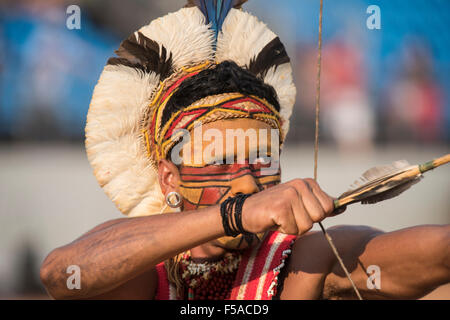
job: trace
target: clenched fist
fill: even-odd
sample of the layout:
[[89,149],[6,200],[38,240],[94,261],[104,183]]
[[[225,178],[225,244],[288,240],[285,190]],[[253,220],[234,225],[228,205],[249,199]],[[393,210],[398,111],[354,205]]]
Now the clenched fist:
[[259,192],[253,195],[246,200],[243,207],[242,216],[243,226],[246,231],[254,233],[258,233],[270,230],[275,230],[286,234],[299,235],[303,234],[312,228],[313,224],[321,221],[327,217],[335,215],[344,212],[345,208],[338,211],[334,211],[334,199],[325,193],[313,179],[308,178],[306,179],[295,179]]

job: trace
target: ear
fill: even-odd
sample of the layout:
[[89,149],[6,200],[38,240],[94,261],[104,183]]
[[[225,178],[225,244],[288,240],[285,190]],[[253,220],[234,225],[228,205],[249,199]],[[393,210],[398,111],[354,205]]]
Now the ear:
[[181,180],[178,168],[174,164],[169,161],[165,159],[161,159],[158,164],[158,177],[160,186],[162,191],[165,195],[172,191],[178,191],[179,185]]

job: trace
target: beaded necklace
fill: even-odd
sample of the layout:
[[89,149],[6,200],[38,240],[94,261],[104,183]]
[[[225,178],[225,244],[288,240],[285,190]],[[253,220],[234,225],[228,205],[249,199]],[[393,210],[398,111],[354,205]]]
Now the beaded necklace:
[[180,268],[181,276],[187,289],[187,300],[224,300],[229,298],[234,280],[241,260],[241,255],[237,252],[230,252],[225,254],[223,258],[217,261],[211,262],[201,262],[203,263],[194,262],[189,254],[185,254],[180,261]]

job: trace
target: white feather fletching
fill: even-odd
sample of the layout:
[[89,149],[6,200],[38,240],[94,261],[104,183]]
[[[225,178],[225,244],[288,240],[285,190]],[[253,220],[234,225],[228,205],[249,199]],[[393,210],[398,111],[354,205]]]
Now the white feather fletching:
[[342,194],[339,198],[353,197],[355,201],[360,201],[364,204],[373,203],[392,198],[398,195],[419,181],[422,175],[420,175],[413,177],[409,177],[399,180],[389,180],[389,179],[409,170],[414,169],[418,165],[411,165],[405,160],[398,160],[389,165],[379,166],[371,168],[364,172],[361,177],[352,184],[349,190]]

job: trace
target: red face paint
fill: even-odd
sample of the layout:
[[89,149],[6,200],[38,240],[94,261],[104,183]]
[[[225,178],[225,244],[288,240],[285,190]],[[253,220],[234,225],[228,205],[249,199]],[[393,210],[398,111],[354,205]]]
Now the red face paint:
[[183,210],[193,210],[218,204],[224,201],[228,197],[233,196],[232,181],[239,179],[245,176],[250,176],[260,191],[273,186],[280,182],[280,172],[279,168],[270,174],[262,174],[262,169],[270,167],[270,164],[257,163],[251,164],[246,161],[242,164],[231,164],[209,165],[201,167],[196,167],[182,166],[180,170],[181,182],[180,187],[184,202]]

